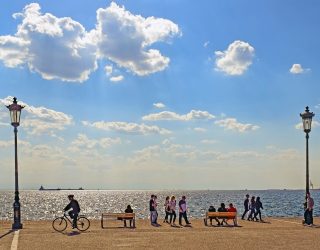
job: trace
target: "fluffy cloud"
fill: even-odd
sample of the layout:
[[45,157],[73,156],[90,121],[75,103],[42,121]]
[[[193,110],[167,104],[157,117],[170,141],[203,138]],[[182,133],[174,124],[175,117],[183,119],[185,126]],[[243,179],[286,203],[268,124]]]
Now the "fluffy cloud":
[[207,130],[207,129],[199,127],[194,128],[194,131],[199,132],[206,132]]
[[157,113],[150,114],[142,117],[143,120],[151,121],[164,120],[171,120],[188,121],[198,119],[212,119],[216,117],[207,111],[193,110],[192,109],[189,113],[182,115],[178,114],[174,112],[168,111],[164,111]]
[[202,142],[200,143],[205,144],[214,144],[218,142],[215,140],[211,140],[205,139],[200,141]]
[[293,64],[289,71],[290,71],[290,73],[295,74],[299,74],[306,73],[304,72],[311,70],[309,69],[305,69],[300,65],[302,64]]
[[134,15],[128,11],[123,7],[118,6],[116,3],[112,2],[108,8],[104,9],[101,8],[97,10],[97,30],[95,31],[98,42],[98,47],[99,55],[112,61],[118,64],[118,66],[128,69],[134,73],[141,76],[164,70],[168,66],[170,59],[162,55],[159,50],[149,48],[149,46],[156,42],[165,41],[180,34],[178,26],[169,20],[161,18],[149,17],[145,18],[139,15]]
[[113,66],[112,65],[108,65],[106,66],[105,67],[105,71],[107,76],[110,76],[112,74],[113,70]]
[[[43,107],[35,107],[19,101],[18,104],[25,106],[22,112],[23,119],[21,121],[21,125],[27,130],[29,134],[37,135],[44,134],[49,134],[56,137],[55,132],[57,130],[64,130],[68,126],[72,124],[72,117],[62,112],[57,111]],[[0,99],[0,103],[5,105],[9,105],[12,101],[12,97],[9,96],[4,99]]]
[[[68,17],[59,18],[49,13],[42,14],[40,5],[36,3],[27,4],[22,12],[14,14],[13,17],[21,20],[14,35],[0,36],[0,58],[7,67],[27,66],[30,71],[39,73],[46,80],[57,79],[74,82],[82,82],[88,79],[91,72],[95,71],[98,67],[97,60],[101,58],[105,58],[138,75],[146,75],[163,70],[168,66],[170,59],[162,55],[159,50],[149,48],[153,43],[166,41],[171,38],[180,34],[178,26],[169,20],[160,18],[150,17],[145,18],[139,15],[134,15],[112,2],[109,7],[97,9],[97,21],[96,28],[88,32],[80,23]],[[106,68],[107,75],[112,73],[112,68]]]
[[110,81],[113,82],[119,82],[123,80],[125,78],[121,75],[116,76],[110,77]]
[[107,148],[115,144],[119,144],[121,143],[121,139],[119,138],[101,138],[98,140],[94,139],[90,139],[84,134],[78,134],[77,139],[76,139],[73,141],[72,141],[71,145],[77,148],[87,148],[89,149],[99,146],[103,148]]
[[159,134],[163,135],[172,133],[168,130],[164,129],[157,126],[150,126],[143,124],[132,123],[122,122],[105,122],[103,121],[91,123],[83,120],[82,124],[86,126],[94,127],[98,129],[106,130],[110,130],[120,132],[131,134],[140,134],[144,135],[151,134]]
[[236,40],[228,46],[227,50],[223,51],[215,51],[216,59],[215,64],[216,62],[216,70],[224,72],[229,75],[242,75],[248,68],[252,63],[255,51],[253,47],[248,43],[242,41]]
[[221,127],[223,127],[228,130],[233,130],[243,133],[241,132],[253,131],[259,129],[259,126],[250,124],[244,124],[237,121],[237,119],[233,118],[227,118],[225,119],[219,120],[214,123],[218,125]]
[[154,103],[153,106],[160,109],[163,108],[167,107],[165,106],[166,105],[160,102],[158,103]]
[[31,71],[39,73],[43,78],[48,80],[57,78],[66,81],[77,81],[81,82],[87,80],[90,73],[97,68],[96,57],[96,46],[91,40],[89,35],[81,24],[67,17],[61,18],[56,17],[49,13],[41,14],[39,4],[34,3],[25,6],[23,13],[17,13],[13,17],[23,19],[14,36],[0,36],[0,59],[3,60],[5,65],[11,67],[15,67],[19,65],[27,65]]

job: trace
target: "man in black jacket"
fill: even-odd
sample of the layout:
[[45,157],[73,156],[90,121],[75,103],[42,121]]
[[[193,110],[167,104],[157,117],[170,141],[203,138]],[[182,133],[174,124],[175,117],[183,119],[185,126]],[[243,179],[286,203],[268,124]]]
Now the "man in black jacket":
[[74,199],[74,195],[70,194],[72,195],[68,195],[69,203],[64,209],[64,211],[68,211],[68,210],[72,209],[72,210],[68,212],[70,217],[73,219],[73,228],[76,228],[77,223],[77,219],[78,215],[80,212],[80,207],[78,201]]
[[247,193],[246,198],[244,202],[244,208],[245,210],[242,216],[242,219],[243,221],[246,214],[249,210],[249,193],[248,195]]

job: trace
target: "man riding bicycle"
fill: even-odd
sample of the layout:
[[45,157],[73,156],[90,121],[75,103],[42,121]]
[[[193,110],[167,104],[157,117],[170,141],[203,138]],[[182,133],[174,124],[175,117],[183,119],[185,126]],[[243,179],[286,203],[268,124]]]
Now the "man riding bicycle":
[[68,198],[70,202],[64,209],[64,211],[68,211],[68,210],[72,209],[72,210],[68,212],[69,216],[73,219],[73,224],[72,228],[76,228],[77,226],[77,218],[80,211],[80,207],[78,201],[74,199],[74,195],[70,194],[72,195],[68,195]]

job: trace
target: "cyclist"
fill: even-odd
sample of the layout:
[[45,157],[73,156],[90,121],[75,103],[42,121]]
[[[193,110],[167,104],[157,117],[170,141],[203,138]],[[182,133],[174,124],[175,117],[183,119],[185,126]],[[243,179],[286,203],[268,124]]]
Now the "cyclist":
[[77,218],[80,211],[80,207],[78,201],[74,199],[74,195],[73,194],[69,194],[71,195],[68,195],[69,203],[64,209],[64,211],[68,211],[68,210],[72,209],[72,210],[68,212],[69,216],[73,219],[73,224],[72,228],[76,228],[77,222]]

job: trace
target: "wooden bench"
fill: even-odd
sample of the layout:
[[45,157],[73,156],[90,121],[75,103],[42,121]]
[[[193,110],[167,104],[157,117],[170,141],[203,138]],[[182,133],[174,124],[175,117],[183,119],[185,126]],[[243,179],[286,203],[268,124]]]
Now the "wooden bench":
[[228,219],[226,220],[232,219],[235,227],[236,225],[237,227],[237,212],[206,212],[206,215],[204,221],[205,226],[209,225],[208,224],[208,219],[212,218],[223,219]]
[[106,220],[122,220],[120,221],[127,220],[132,221],[132,225],[134,229],[135,227],[135,213],[102,213],[101,220],[101,226],[102,228],[106,228]]

